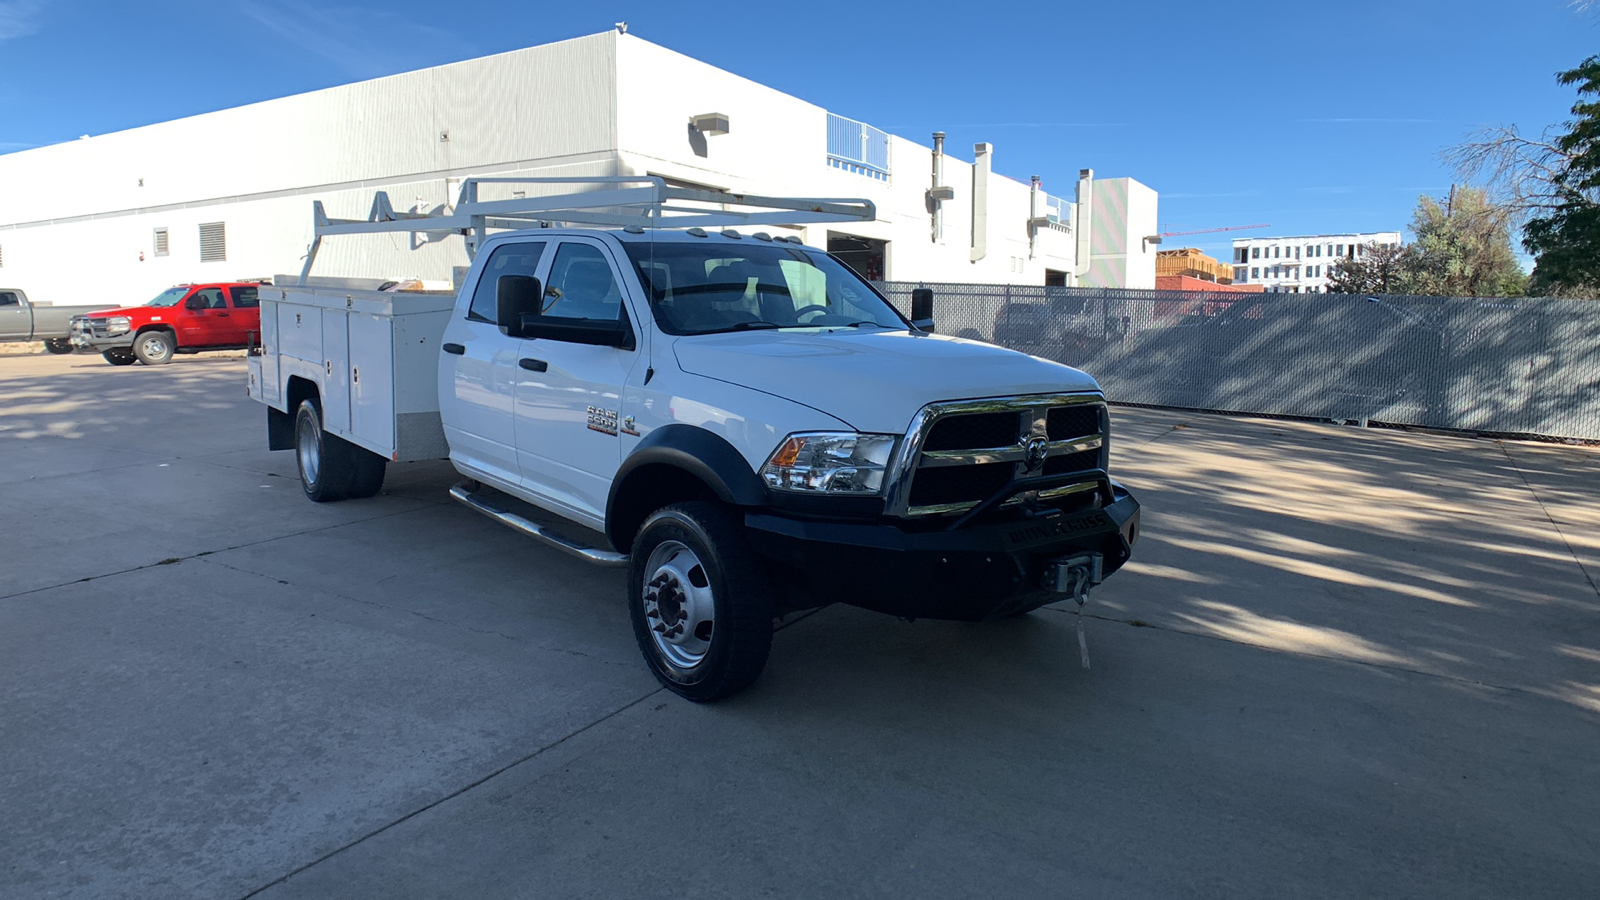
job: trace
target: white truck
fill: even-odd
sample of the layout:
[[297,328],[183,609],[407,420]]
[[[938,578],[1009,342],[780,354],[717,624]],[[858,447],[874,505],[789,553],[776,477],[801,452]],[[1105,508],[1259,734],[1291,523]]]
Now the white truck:
[[[261,292],[262,345],[248,360],[250,395],[267,405],[269,448],[295,450],[304,493],[317,502],[370,496],[380,490],[387,462],[447,457],[466,479],[449,491],[456,500],[553,546],[596,564],[628,567],[627,598],[636,639],[651,671],[665,687],[695,702],[728,696],[755,681],[767,660],[775,616],[839,601],[906,618],[982,620],[1025,613],[1055,599],[1076,598],[1127,562],[1139,533],[1139,503],[1107,474],[1109,435],[1106,405],[1095,380],[1078,370],[991,345],[933,333],[930,292],[917,291],[910,321],[847,266],[796,239],[717,226],[871,219],[869,201],[762,198],[671,187],[652,179],[594,179],[584,194],[478,201],[478,187],[499,179],[469,179],[453,212],[427,219],[393,211],[380,195],[369,221],[329,220],[318,206],[316,238],[298,286],[292,276]],[[320,241],[328,235],[376,231],[462,232],[473,258],[457,292],[385,292],[308,278]]]

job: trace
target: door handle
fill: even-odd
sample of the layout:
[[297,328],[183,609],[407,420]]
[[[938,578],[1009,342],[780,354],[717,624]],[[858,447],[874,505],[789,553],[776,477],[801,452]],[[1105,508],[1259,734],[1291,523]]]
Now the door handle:
[[549,369],[546,361],[527,358],[523,358],[519,360],[519,366],[524,369],[536,372],[545,372]]
[[463,345],[456,343],[445,343],[441,346],[444,352],[456,355],[463,355],[465,349]]

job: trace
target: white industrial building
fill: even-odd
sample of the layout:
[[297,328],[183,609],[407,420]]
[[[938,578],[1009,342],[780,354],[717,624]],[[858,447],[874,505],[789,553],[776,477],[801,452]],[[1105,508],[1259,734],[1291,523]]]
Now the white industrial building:
[[[888,280],[1154,287],[1156,192],[1130,178],[1095,180],[1086,169],[1068,191],[1090,198],[1083,216],[1073,201],[992,172],[993,147],[977,144],[973,162],[964,162],[624,33],[609,32],[0,156],[0,282],[54,303],[137,302],[174,283],[251,278],[298,271],[311,241],[315,199],[335,218],[365,218],[381,190],[397,210],[437,212],[455,203],[463,177],[656,175],[673,184],[768,195],[869,199],[877,206],[878,221],[774,230],[835,251],[869,277]],[[317,257],[317,274],[445,281],[468,260],[462,240],[400,233],[330,239]]]
[[1387,248],[1398,248],[1403,241],[1400,232],[1376,232],[1237,239],[1233,240],[1234,284],[1262,284],[1266,290],[1295,293],[1326,293],[1331,268],[1342,258],[1359,259],[1366,254],[1368,245],[1374,244]]

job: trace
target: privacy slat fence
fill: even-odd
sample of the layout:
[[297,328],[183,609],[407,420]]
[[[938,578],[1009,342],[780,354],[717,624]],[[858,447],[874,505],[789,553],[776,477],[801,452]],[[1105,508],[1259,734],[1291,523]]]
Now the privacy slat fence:
[[879,286],[906,313],[914,287],[933,288],[938,332],[984,340],[1079,367],[1095,376],[1113,402],[1600,440],[1600,301],[1274,293],[1258,294],[1177,292],[995,285],[888,282]]

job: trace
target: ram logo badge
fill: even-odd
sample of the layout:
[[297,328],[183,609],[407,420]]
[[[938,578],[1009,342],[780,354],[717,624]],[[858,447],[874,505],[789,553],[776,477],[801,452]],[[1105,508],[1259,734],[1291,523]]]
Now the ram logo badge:
[[604,409],[590,405],[587,410],[588,416],[587,425],[588,429],[614,436],[618,434],[618,411]]

